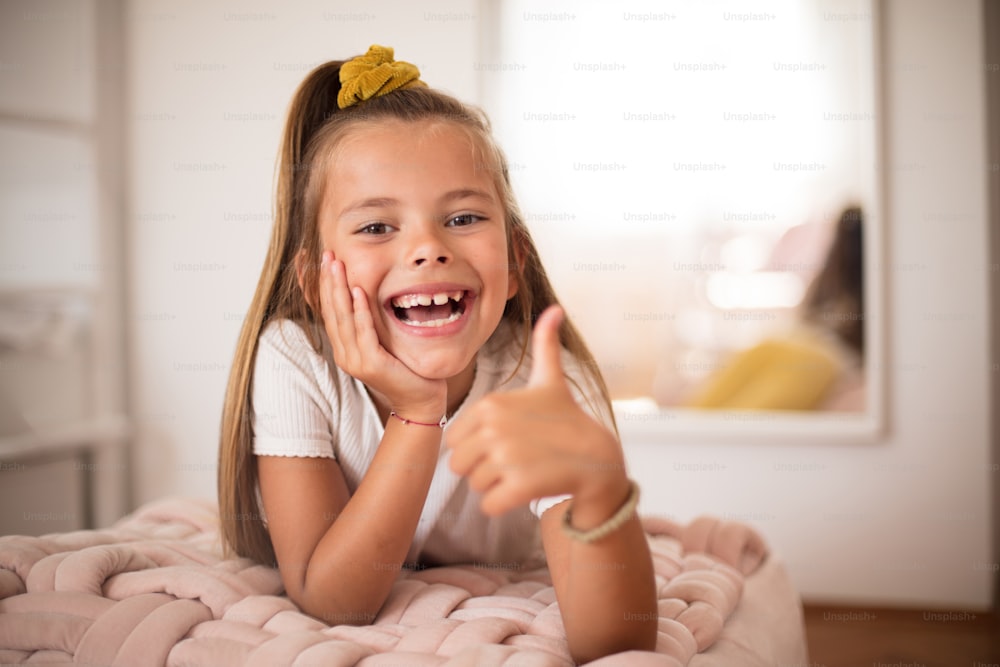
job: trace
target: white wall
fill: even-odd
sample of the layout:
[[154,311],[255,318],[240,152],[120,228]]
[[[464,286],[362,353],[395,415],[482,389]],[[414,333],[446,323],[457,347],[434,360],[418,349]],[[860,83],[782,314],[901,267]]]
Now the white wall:
[[[986,607],[996,555],[990,553],[990,488],[998,474],[989,467],[987,242],[980,3],[887,1],[885,37],[887,255],[885,265],[889,428],[878,444],[751,446],[669,442],[626,442],[632,470],[644,486],[643,510],[687,518],[705,511],[744,519],[758,526],[789,564],[795,582],[807,598],[878,603]],[[218,424],[225,380],[242,314],[251,296],[267,242],[273,162],[283,113],[293,89],[313,63],[362,51],[373,41],[396,46],[398,56],[419,63],[427,79],[475,101],[479,19],[475,0],[419,5],[387,0],[344,11],[318,0],[285,6],[215,1],[202,3],[132,2],[128,19],[131,200],[129,222],[131,404],[138,423],[134,476],[137,503],[168,494],[214,497]],[[690,463],[719,463],[723,470],[694,472]]]
[[419,63],[424,78],[466,99],[475,97],[476,9],[473,0],[446,0],[416,4],[390,0],[359,4],[313,0],[291,3],[212,1],[194,3],[154,2],[129,2],[127,22],[131,198],[129,228],[130,313],[129,320],[132,403],[138,435],[134,456],[135,498],[138,503],[167,494],[214,497],[218,430],[225,384],[241,322],[257,281],[269,236],[273,171],[284,114],[296,86],[317,63],[364,53],[372,42],[392,45],[399,58]]

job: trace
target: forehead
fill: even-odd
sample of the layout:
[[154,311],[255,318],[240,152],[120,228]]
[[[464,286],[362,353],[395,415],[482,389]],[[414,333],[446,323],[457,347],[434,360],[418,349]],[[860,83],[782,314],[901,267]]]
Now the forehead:
[[331,156],[329,175],[333,183],[341,179],[353,177],[367,182],[388,179],[420,179],[448,177],[453,180],[470,179],[480,181],[493,179],[497,168],[486,159],[488,153],[481,144],[482,140],[472,131],[456,123],[443,120],[402,121],[393,119],[359,124],[348,130],[338,143]]

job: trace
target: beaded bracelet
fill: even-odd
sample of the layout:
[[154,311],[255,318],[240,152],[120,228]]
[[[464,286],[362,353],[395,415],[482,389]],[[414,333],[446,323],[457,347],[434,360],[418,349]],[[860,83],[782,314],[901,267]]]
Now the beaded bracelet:
[[438,423],[421,422],[408,419],[403,417],[394,411],[390,411],[390,416],[395,417],[407,425],[411,424],[432,427],[439,427],[443,429],[447,423],[447,415],[443,415]]
[[562,529],[567,535],[575,540],[586,543],[590,543],[599,540],[613,532],[626,523],[634,513],[639,501],[639,485],[630,478],[629,482],[631,490],[629,495],[624,503],[614,515],[595,528],[585,531],[574,528],[571,524],[571,507],[563,514]]

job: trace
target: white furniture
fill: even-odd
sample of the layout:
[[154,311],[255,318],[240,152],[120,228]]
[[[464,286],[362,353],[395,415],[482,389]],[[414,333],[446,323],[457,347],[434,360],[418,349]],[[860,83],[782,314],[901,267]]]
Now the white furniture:
[[120,1],[40,2],[14,0],[0,4],[0,131],[0,534],[13,532],[42,533],[108,525],[128,510],[125,401],[122,228],[123,216],[123,59]]

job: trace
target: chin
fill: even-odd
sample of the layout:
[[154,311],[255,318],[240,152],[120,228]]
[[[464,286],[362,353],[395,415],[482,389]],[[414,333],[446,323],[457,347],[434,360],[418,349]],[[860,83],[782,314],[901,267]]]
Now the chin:
[[434,380],[446,380],[456,376],[466,369],[472,359],[458,358],[453,354],[445,352],[433,352],[415,356],[406,355],[406,359],[401,359],[413,372],[424,378]]

